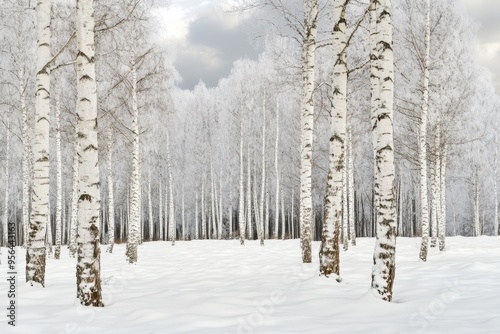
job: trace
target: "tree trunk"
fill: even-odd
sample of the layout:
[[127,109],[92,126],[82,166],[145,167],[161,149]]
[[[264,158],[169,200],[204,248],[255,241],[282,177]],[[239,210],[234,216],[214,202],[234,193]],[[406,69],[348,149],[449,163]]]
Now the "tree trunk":
[[373,129],[375,140],[374,144],[376,181],[374,188],[378,204],[376,208],[377,227],[376,242],[374,254],[374,264],[372,272],[372,292],[378,297],[387,301],[392,301],[392,291],[395,275],[396,227],[395,178],[393,132],[393,117],[394,85],[393,76],[394,66],[391,13],[392,13],[390,0],[381,0],[377,13],[377,24],[378,28],[377,41],[378,56],[376,60],[379,70],[379,104],[375,114],[371,119],[374,120]]
[[51,58],[51,0],[37,0],[36,7],[37,51],[36,100],[35,140],[34,163],[34,171],[32,201],[32,219],[29,225],[28,241],[26,255],[26,281],[32,285],[39,284],[45,286],[46,249],[45,247],[46,227],[49,214],[49,175],[50,171],[49,160],[49,134],[50,124],[49,120],[50,108],[50,69],[47,65]]
[[262,113],[263,117],[262,124],[262,161],[261,189],[260,214],[260,236],[259,234],[260,241],[260,245],[264,247],[265,227],[264,221],[265,219],[264,210],[266,191],[266,158],[265,154],[266,144],[266,95],[264,91],[263,100]]
[[280,171],[278,163],[279,141],[279,134],[280,130],[279,123],[279,97],[277,97],[276,104],[276,130],[275,153],[275,169],[276,181],[275,204],[275,221],[274,238],[278,240],[279,220],[279,195],[280,183],[279,185],[280,179]]
[[108,245],[107,252],[112,253],[114,244],[115,234],[115,224],[114,201],[114,188],[112,168],[113,164],[112,156],[113,140],[113,133],[111,125],[108,134],[108,140],[107,173],[108,195]]
[[77,0],[77,16],[76,20],[77,34],[77,103],[76,107],[77,117],[79,168],[78,221],[78,232],[77,236],[78,256],[76,269],[77,273],[77,295],[82,305],[89,306],[103,306],[101,291],[100,268],[99,221],[100,202],[98,156],[97,127],[97,103],[94,55],[95,46],[94,41],[94,13],[92,0]]
[[303,263],[311,263],[312,259],[311,254],[311,250],[312,234],[311,233],[313,213],[311,177],[312,179],[312,153],[313,137],[314,105],[313,96],[315,84],[314,76],[315,58],[318,12],[318,0],[304,0],[304,28],[302,46],[302,89],[301,112],[301,118],[300,122],[301,126],[300,181],[300,218],[302,259]]
[[[343,221],[343,204],[345,165],[345,143],[347,96],[347,68],[345,48],[346,44],[346,23],[345,19],[346,7],[346,1],[338,0],[334,2],[333,53],[334,66],[332,80],[332,106],[330,124],[329,169],[328,174],[327,193],[324,206],[324,218],[321,237],[320,260],[320,274],[326,276],[335,275],[336,280],[340,281],[340,274],[339,241],[340,227]],[[344,230],[344,238],[347,238],[347,231]],[[346,242],[343,247],[347,247]]]
[[173,188],[172,171],[170,153],[170,144],[168,130],[166,133],[166,146],[167,166],[168,178],[169,200],[169,237],[173,247],[175,245],[176,235],[176,230],[175,213],[174,209]]
[[422,238],[420,253],[420,258],[423,262],[427,260],[429,237],[429,213],[427,193],[427,161],[426,144],[427,122],[428,105],[429,85],[429,65],[430,43],[430,0],[427,0],[426,26],[425,47],[426,51],[424,63],[424,72],[423,93],[420,124],[419,141],[420,180],[420,190],[421,212]]
[[246,225],[245,218],[245,202],[244,179],[244,166],[243,145],[244,147],[243,138],[244,140],[243,131],[243,102],[244,101],[240,100],[240,146],[239,155],[240,163],[239,194],[239,210],[238,219],[239,229],[240,245],[244,245]]
[[60,259],[61,245],[61,235],[62,213],[62,168],[61,145],[61,140],[60,117],[60,93],[59,89],[56,89],[55,103],[56,133],[56,151],[57,171],[56,182],[57,186],[56,209],[56,219],[55,244],[54,259]]
[[349,229],[350,237],[349,237],[352,246],[356,246],[356,236],[355,217],[354,202],[355,204],[354,183],[354,166],[352,150],[352,142],[353,144],[352,136],[352,132],[353,131],[349,130],[348,135],[347,153],[348,159],[348,201],[349,201],[348,205]]
[[134,45],[132,45],[131,59],[132,93],[131,99],[132,107],[132,129],[133,133],[132,152],[132,160],[130,194],[130,218],[128,226],[128,232],[126,250],[126,255],[127,259],[130,264],[136,263],[138,259],[138,252],[137,248],[142,239],[141,218],[141,196],[140,155],[139,144],[140,140],[139,135],[139,117],[137,97],[137,68],[135,50]]
[[446,184],[445,180],[446,176],[446,163],[447,147],[445,143],[444,145],[440,146],[440,150],[442,149],[440,156],[441,163],[440,166],[440,183],[439,187],[440,189],[439,194],[440,206],[439,223],[438,227],[439,249],[441,251],[445,251],[446,224]]

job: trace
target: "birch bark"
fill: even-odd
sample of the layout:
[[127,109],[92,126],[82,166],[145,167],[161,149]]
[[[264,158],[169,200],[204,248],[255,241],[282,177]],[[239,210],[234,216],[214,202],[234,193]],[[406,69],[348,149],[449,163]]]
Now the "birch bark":
[[78,252],[76,271],[77,275],[77,295],[82,305],[91,306],[103,306],[101,291],[100,268],[99,223],[100,204],[97,129],[97,102],[95,72],[94,16],[93,0],[77,0],[77,15],[76,19],[77,33],[77,103],[76,108],[77,118],[79,169],[78,218],[78,232],[77,236]]

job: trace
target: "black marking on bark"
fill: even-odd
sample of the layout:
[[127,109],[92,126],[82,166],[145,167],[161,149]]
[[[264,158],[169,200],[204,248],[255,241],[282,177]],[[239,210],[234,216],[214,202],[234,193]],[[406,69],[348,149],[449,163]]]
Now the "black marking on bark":
[[92,196],[91,196],[88,194],[82,194],[79,199],[79,201],[85,201],[92,202]]

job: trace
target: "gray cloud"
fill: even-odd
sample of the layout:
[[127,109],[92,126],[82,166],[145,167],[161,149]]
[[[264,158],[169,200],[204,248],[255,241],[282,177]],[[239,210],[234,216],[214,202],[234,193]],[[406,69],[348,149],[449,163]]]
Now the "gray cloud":
[[201,79],[209,86],[216,86],[220,78],[228,76],[231,70],[233,62],[239,58],[245,57],[256,59],[259,52],[250,44],[248,36],[245,33],[241,24],[237,25],[230,25],[224,24],[224,17],[220,15],[210,15],[209,12],[190,23],[189,32],[186,43],[178,47],[176,60],[174,64],[179,72],[183,79],[181,88],[192,89]]

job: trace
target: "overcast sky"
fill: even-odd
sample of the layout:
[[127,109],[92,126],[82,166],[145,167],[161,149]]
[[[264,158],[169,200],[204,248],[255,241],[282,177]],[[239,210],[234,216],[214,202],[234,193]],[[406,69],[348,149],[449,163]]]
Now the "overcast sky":
[[[171,0],[171,5],[167,8],[157,9],[157,14],[160,18],[165,29],[163,38],[176,55],[174,64],[183,79],[180,87],[191,89],[202,79],[208,86],[215,86],[220,78],[228,76],[234,61],[245,56],[256,59],[258,53],[252,46],[238,18],[222,13],[230,7],[231,0]],[[480,63],[490,70],[496,90],[500,95],[500,0],[463,0],[467,11],[478,25],[478,35]]]

